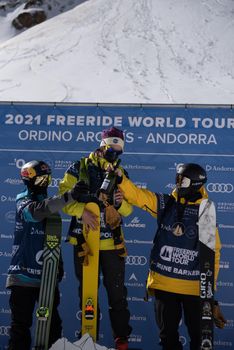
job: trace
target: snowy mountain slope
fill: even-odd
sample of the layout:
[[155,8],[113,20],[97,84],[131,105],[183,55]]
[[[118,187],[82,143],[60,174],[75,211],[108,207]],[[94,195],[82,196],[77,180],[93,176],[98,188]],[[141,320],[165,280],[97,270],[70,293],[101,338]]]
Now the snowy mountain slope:
[[5,41],[23,32],[26,28],[20,30],[16,30],[12,24],[12,21],[17,18],[18,15],[23,13],[28,12],[35,10],[41,10],[45,12],[47,19],[51,18],[69,10],[73,8],[83,2],[88,0],[71,0],[67,1],[61,0],[0,0],[0,43]]
[[232,44],[234,31],[234,0],[201,0],[197,1],[189,0],[176,1],[172,0],[90,0],[73,9],[28,30],[0,46],[0,100],[20,101],[83,102],[161,103],[213,103],[232,104],[234,100],[234,48]]

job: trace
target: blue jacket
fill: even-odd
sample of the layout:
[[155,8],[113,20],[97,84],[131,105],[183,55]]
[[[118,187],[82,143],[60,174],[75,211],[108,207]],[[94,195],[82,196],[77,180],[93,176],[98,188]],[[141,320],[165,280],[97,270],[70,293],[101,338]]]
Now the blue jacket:
[[[73,201],[70,191],[63,195],[60,195],[48,198],[45,194],[34,195],[26,189],[26,190],[17,195],[16,200],[16,209],[15,224],[14,239],[11,262],[8,271],[8,275],[6,285],[7,288],[15,285],[20,286],[40,287],[40,283],[43,261],[42,259],[43,253],[45,232],[46,218],[52,214],[59,211],[65,205]],[[62,275],[62,259],[60,263],[59,275]]]

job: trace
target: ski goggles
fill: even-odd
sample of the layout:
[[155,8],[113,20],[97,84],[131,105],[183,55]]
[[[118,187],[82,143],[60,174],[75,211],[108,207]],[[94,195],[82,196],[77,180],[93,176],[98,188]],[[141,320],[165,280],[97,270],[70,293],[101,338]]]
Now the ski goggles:
[[37,176],[34,183],[34,186],[43,187],[44,187],[48,186],[51,182],[51,175],[47,174],[39,176]]
[[186,177],[181,176],[183,175],[177,174],[176,179],[176,184],[177,188],[189,188],[189,187],[191,184],[191,179],[190,179]]

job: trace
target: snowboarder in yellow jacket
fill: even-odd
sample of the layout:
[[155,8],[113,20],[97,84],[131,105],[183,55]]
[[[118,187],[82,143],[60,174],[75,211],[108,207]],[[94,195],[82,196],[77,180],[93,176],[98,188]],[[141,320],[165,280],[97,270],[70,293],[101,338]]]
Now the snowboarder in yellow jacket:
[[123,196],[116,183],[110,194],[100,193],[100,189],[107,174],[107,170],[110,166],[115,167],[122,152],[124,147],[124,136],[121,130],[113,127],[102,132],[102,138],[100,146],[98,149],[79,161],[74,162],[66,172],[60,184],[60,193],[63,193],[74,186],[77,181],[82,180],[88,183],[89,193],[98,196],[103,204],[100,209],[100,218],[95,217],[95,215],[86,209],[84,204],[78,203],[72,203],[63,208],[64,212],[73,217],[72,218],[68,236],[68,240],[74,245],[74,262],[76,275],[79,281],[79,289],[80,307],[82,304],[82,266],[88,263],[88,256],[90,251],[82,231],[83,223],[90,227],[91,229],[95,229],[98,220],[100,220],[100,252],[99,256],[100,268],[103,274],[103,282],[108,294],[109,310],[109,314],[114,337],[115,339],[116,349],[123,350],[128,349],[128,337],[131,332],[131,328],[129,324],[130,315],[127,303],[127,291],[124,285],[126,248],[125,248],[122,229],[122,216],[129,216],[132,212],[132,206],[123,197]]
[[[155,296],[155,307],[156,319],[160,332],[160,339],[163,350],[182,350],[183,346],[179,340],[178,330],[183,310],[185,322],[191,340],[190,345],[190,350],[200,350],[200,292],[199,285],[200,281],[199,254],[198,220],[199,206],[202,200],[208,197],[204,185],[207,180],[206,171],[199,164],[189,163],[179,167],[176,176],[176,187],[170,195],[152,192],[147,189],[139,189],[117,169],[119,187],[123,193],[128,202],[145,210],[158,220],[158,228],[154,240],[150,258],[150,266],[147,283],[148,292]],[[217,228],[214,234],[216,239],[215,252],[215,283],[218,275],[221,244]],[[223,328],[225,321],[218,307],[215,308],[216,326]]]

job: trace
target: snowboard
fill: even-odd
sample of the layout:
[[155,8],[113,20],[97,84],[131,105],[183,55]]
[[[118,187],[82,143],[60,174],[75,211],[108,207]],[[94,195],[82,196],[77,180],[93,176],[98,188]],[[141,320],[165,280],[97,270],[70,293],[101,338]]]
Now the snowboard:
[[45,236],[45,240],[43,254],[43,263],[39,296],[38,307],[36,311],[36,324],[33,350],[47,350],[48,348],[49,336],[52,311],[54,298],[54,294],[57,281],[57,276],[60,254],[61,244],[62,222],[61,218],[59,214],[54,214],[46,219]]
[[[82,336],[87,332],[95,342],[97,338],[97,321],[98,314],[97,310],[98,306],[98,285],[99,263],[99,253],[100,231],[100,222],[99,223],[98,228],[95,230],[88,229],[83,224],[83,233],[86,241],[91,249],[92,255],[89,255],[89,264],[86,266],[83,265],[82,297]],[[92,212],[97,216],[99,221],[100,221],[100,214],[100,210],[98,205],[94,203],[87,203],[85,207],[88,210]]]
[[199,234],[199,244],[200,266],[200,311],[201,319],[200,317],[201,333],[201,349],[212,350],[213,348],[213,315],[214,293],[214,281],[215,259],[215,247],[216,225],[216,212],[214,203],[206,199],[201,202],[199,209],[199,218],[198,222]]

